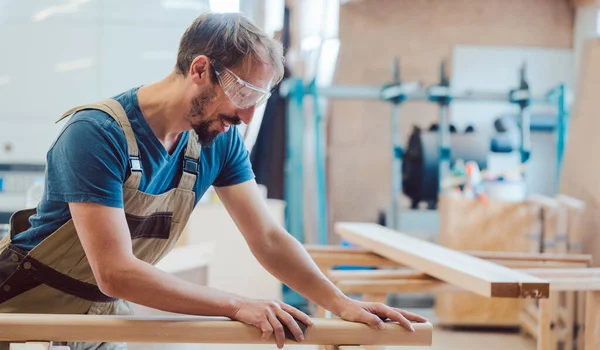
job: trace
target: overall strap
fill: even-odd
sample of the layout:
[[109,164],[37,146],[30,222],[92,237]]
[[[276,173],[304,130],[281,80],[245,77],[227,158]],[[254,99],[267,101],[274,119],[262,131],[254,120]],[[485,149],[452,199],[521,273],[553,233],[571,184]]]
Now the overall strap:
[[199,172],[200,164],[201,147],[198,143],[196,133],[191,129],[188,133],[188,139],[186,147],[186,151],[184,156],[183,165],[183,169],[180,181],[178,187],[179,189],[193,190],[195,186],[197,177]]
[[134,133],[126,113],[121,104],[116,99],[108,99],[93,103],[75,107],[65,112],[57,122],[73,114],[78,111],[89,109],[96,109],[105,112],[115,120],[123,130],[126,137],[131,174],[127,179],[125,183],[126,188],[137,190],[140,184],[142,171],[138,148]]

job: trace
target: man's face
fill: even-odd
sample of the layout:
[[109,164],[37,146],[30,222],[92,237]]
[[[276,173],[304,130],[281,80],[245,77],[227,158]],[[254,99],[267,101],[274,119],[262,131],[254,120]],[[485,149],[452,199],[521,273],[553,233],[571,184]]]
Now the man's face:
[[[198,142],[203,146],[207,147],[212,145],[217,136],[228,131],[231,125],[238,125],[242,122],[249,124],[253,118],[255,106],[240,108],[228,97],[219,81],[211,81],[199,88],[202,90],[191,100],[191,104],[188,116],[188,120],[198,137]],[[256,63],[245,63],[240,67],[231,69],[238,77],[251,84],[260,88],[267,89],[274,73],[269,67]],[[214,65],[210,65],[208,69],[215,69]]]

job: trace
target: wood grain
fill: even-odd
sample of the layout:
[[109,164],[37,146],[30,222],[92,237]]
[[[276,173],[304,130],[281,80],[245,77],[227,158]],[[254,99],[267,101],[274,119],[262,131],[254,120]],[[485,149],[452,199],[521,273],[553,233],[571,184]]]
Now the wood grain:
[[586,294],[586,316],[585,323],[586,327],[585,332],[585,350],[595,350],[600,349],[600,291],[588,291]]
[[[334,245],[305,245],[305,248],[315,262],[319,265],[329,265],[333,266],[346,265],[362,266],[385,267],[392,267],[403,266],[402,264],[386,258],[367,249],[356,247],[346,247]],[[587,264],[591,262],[592,256],[589,254],[559,254],[527,252],[492,251],[476,250],[458,250],[464,253],[477,257],[481,259],[498,261],[502,260],[511,261],[553,262],[568,263]]]
[[[68,315],[24,314],[2,314],[0,318],[0,340],[9,341],[27,341],[33,339],[49,341],[123,342],[183,343],[238,344],[275,344],[274,338],[262,340],[260,329],[240,322],[226,319],[201,317],[159,317],[145,318],[122,316]],[[313,319],[314,324],[306,329],[304,345],[432,345],[432,325],[428,323],[414,323],[415,332],[411,333],[395,323],[386,323],[383,330],[374,329],[364,324],[344,321],[337,319]],[[294,340],[287,343],[296,343]]]
[[432,276],[486,297],[529,298],[547,298],[549,291],[549,282],[469,255],[409,236],[379,225],[368,223],[336,223],[335,232],[351,243],[367,248],[380,255],[414,268]]

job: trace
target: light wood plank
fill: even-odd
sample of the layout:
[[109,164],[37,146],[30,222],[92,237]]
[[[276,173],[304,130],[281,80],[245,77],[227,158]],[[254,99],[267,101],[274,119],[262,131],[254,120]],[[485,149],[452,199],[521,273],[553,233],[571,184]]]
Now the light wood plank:
[[[0,341],[25,341],[35,339],[47,341],[125,342],[162,343],[262,344],[274,344],[274,339],[262,340],[260,329],[240,322],[221,318],[193,317],[158,317],[144,318],[128,316],[64,315],[29,314],[2,314],[0,318]],[[384,330],[374,329],[362,323],[349,322],[338,319],[313,319],[313,326],[306,328],[304,345],[431,345],[432,337],[432,325],[428,323],[418,323],[412,324],[416,332],[412,333],[395,323],[387,322]]]
[[586,294],[586,318],[585,322],[586,326],[585,333],[585,350],[596,350],[600,349],[600,291],[588,291]]
[[566,326],[565,329],[565,341],[564,350],[573,350],[574,343],[575,339],[574,328],[576,324],[575,315],[576,317],[576,299],[575,292],[566,292],[565,296],[565,314],[563,317],[564,322]]
[[379,225],[368,223],[337,223],[335,229],[338,234],[351,243],[367,248],[380,255],[412,267],[430,275],[478,294],[489,297],[530,298],[547,298],[549,291],[549,282],[484,260],[406,235]]
[[558,268],[556,269],[524,269],[518,270],[525,273],[544,278],[562,279],[575,278],[600,279],[600,268]]
[[341,291],[347,294],[378,294],[409,293],[436,293],[444,291],[462,292],[466,291],[457,286],[446,283],[437,279],[425,280],[403,280],[346,280],[337,282],[336,285]]
[[585,343],[585,321],[586,317],[585,306],[586,306],[585,301],[586,292],[577,292],[576,295],[577,310],[576,315],[576,336],[575,334],[577,345],[577,349],[584,349]]
[[[402,264],[379,255],[367,249],[356,247],[346,247],[334,245],[305,245],[305,249],[318,264],[340,265],[375,266],[389,267],[402,266]],[[490,251],[480,251],[466,250],[461,252],[483,259],[488,260],[530,261],[551,262],[557,262],[590,263],[592,258],[591,254],[565,254],[518,252]]]
[[532,317],[529,313],[522,310],[520,313],[520,319],[522,328],[522,332],[529,335],[530,336],[534,339],[537,339],[538,333],[537,325],[538,323],[536,319],[532,318]]
[[339,281],[350,280],[383,280],[398,279],[407,280],[432,279],[432,277],[428,275],[413,269],[406,269],[371,270],[333,270],[328,272],[327,275],[331,281],[335,283]]
[[540,312],[537,327],[537,350],[554,350],[551,346],[552,339],[551,338],[551,316],[552,308],[551,304],[552,300],[550,299],[543,299],[539,301],[539,308]]

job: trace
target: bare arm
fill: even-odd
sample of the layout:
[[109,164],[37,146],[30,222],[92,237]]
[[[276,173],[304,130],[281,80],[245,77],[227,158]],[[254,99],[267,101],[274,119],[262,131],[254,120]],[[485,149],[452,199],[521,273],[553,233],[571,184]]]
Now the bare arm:
[[75,226],[95,277],[103,293],[113,297],[125,299],[141,305],[172,312],[199,315],[232,317],[242,298],[215,290],[207,287],[194,284],[164,272],[145,262],[138,259],[133,255],[130,235],[123,210],[92,203],[70,203],[71,212]]
[[261,196],[255,181],[252,180],[238,185],[216,188],[217,193],[243,235],[255,257],[272,275],[313,302],[337,314],[340,312],[349,299],[335,287],[319,269],[304,248],[302,244],[282,228],[269,213],[267,205]]
[[272,218],[254,180],[252,180],[238,185],[216,188],[217,193],[245,238],[251,250],[261,264],[273,275],[287,285],[312,301],[346,320],[363,322],[375,326],[381,326],[382,319],[389,318],[402,324],[408,329],[412,329],[408,320],[420,322],[427,321],[422,317],[402,310],[391,308],[380,303],[363,303],[349,298],[336,288],[319,269],[310,257],[301,243],[293,237]]
[[308,325],[313,324],[308,316],[289,306],[273,301],[254,300],[216,290],[208,287],[194,284],[164,272],[134,256],[132,249],[130,234],[123,210],[92,203],[69,203],[75,226],[95,277],[102,292],[110,296],[127,300],[142,305],[166,311],[177,313],[210,316],[223,316],[249,324],[261,329],[265,340],[274,335],[279,349],[283,346],[285,338],[283,324],[287,326],[298,342],[304,340],[302,332],[293,317]]

